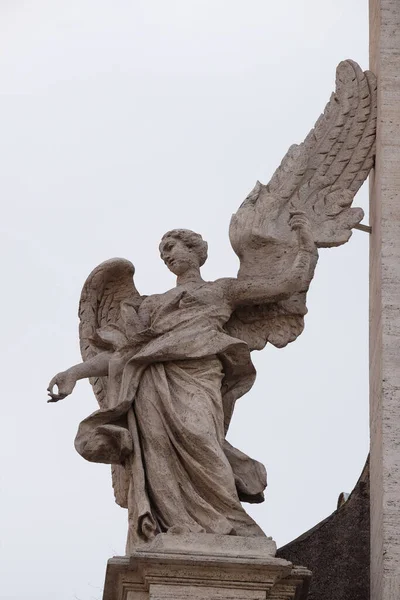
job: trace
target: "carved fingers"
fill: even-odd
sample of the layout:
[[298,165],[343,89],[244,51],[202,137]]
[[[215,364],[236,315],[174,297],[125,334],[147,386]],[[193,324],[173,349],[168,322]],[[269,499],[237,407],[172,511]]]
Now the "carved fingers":
[[289,223],[292,230],[297,231],[307,230],[311,233],[311,227],[310,222],[308,217],[304,211],[296,211],[290,213]]
[[289,224],[292,230],[297,232],[300,248],[307,251],[312,252],[316,249],[311,226],[310,222],[305,212],[301,211],[290,212]]
[[[76,378],[67,371],[59,373],[52,378],[47,389],[49,397],[48,402],[56,402],[63,399],[70,394],[71,394],[76,384]],[[58,392],[54,392],[54,388],[56,385],[58,389]]]

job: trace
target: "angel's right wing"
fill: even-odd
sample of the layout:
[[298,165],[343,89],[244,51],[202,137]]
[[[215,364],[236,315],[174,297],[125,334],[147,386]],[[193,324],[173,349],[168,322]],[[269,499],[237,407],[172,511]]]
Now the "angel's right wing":
[[[297,253],[297,238],[289,223],[292,213],[305,213],[309,220],[316,248],[332,247],[344,244],[351,236],[352,230],[363,218],[363,209],[351,207],[354,196],[367,177],[374,163],[377,110],[376,78],[370,71],[363,72],[355,61],[347,60],[339,63],[336,74],[336,91],[331,97],[324,111],[302,144],[291,146],[267,186],[258,182],[231,220],[230,229],[230,242],[240,260],[239,279],[260,277],[281,282],[283,273],[289,272]],[[295,339],[302,332],[306,313],[305,294],[295,294],[287,301],[274,304],[238,308],[226,326],[230,333],[247,342],[251,349],[262,349],[268,341],[280,348]],[[315,268],[317,253],[311,269]]]
[[278,348],[282,348],[295,340],[302,332],[304,328],[304,317],[307,312],[305,292],[292,295],[288,300],[270,304],[247,306],[236,309],[225,327],[229,334],[247,343],[250,350],[262,350],[268,342]]
[[293,246],[295,235],[289,227],[289,216],[295,212],[306,213],[311,225],[316,247],[333,247],[346,243],[350,237],[352,228],[362,220],[364,214],[361,208],[351,208],[352,200],[374,165],[377,110],[376,77],[369,71],[363,72],[355,61],[347,60],[339,63],[336,74],[336,89],[314,127],[301,144],[291,146],[267,186],[257,182],[255,187],[232,218],[230,226],[230,238],[232,246],[241,261],[241,270],[250,268],[244,263],[251,262],[251,254],[259,248],[281,243]]
[[[133,277],[135,270],[133,265],[130,261],[120,258],[113,258],[102,263],[91,272],[82,289],[79,306],[79,317],[80,321],[79,332],[81,353],[83,361],[87,361],[104,350],[101,339],[97,335],[97,330],[111,324],[119,325],[121,321],[121,307],[123,302],[128,302],[137,308],[143,299],[138,292],[134,284]],[[112,479],[116,502],[127,509],[127,494],[129,482],[125,468],[119,465],[112,465]],[[107,377],[90,378],[90,381],[96,398],[101,408],[107,408]]]

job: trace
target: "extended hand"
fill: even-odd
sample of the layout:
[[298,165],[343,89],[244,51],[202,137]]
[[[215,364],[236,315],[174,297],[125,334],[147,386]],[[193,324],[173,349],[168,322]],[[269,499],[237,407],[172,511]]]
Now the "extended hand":
[[[74,375],[67,371],[61,372],[54,376],[50,382],[47,390],[49,394],[50,398],[47,402],[56,402],[63,399],[70,394],[71,394],[76,384],[76,379]],[[54,393],[53,389],[56,384],[58,388],[58,393]]]
[[299,244],[302,249],[311,252],[315,252],[315,245],[314,241],[311,227],[310,222],[307,216],[304,212],[300,211],[296,211],[291,213],[289,224],[292,230],[297,231],[298,234]]

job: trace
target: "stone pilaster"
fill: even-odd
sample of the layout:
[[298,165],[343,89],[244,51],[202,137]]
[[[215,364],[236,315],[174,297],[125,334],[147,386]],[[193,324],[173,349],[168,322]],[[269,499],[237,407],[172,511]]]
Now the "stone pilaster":
[[370,262],[370,394],[371,456],[371,600],[398,600],[400,596],[400,0],[370,0],[370,66],[378,80],[378,110],[376,167],[371,183],[371,200],[370,219],[372,227]]

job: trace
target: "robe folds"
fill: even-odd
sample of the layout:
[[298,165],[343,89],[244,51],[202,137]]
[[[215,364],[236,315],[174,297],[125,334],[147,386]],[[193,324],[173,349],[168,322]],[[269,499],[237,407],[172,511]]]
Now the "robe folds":
[[131,318],[134,307],[125,302],[119,323],[98,331],[98,335],[112,350],[107,379],[107,407],[93,413],[80,424],[75,442],[76,449],[86,460],[121,465],[129,479],[126,502],[129,512],[129,538],[132,545],[148,540],[158,532],[172,531],[217,533],[250,536],[264,534],[242,507],[240,499],[252,502],[262,501],[266,478],[264,466],[231,446],[225,438],[236,400],[250,389],[256,377],[248,347],[244,342],[227,334],[223,328],[231,314],[226,304],[206,304],[193,293],[181,288],[176,288],[164,294],[144,299],[151,308],[149,327],[137,332],[137,320]]

